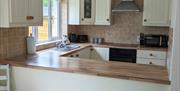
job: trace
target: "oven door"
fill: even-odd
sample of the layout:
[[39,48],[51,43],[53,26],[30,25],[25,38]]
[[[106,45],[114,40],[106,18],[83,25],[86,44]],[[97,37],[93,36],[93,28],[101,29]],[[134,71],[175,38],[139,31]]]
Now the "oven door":
[[137,51],[133,49],[122,49],[114,48],[110,48],[110,59],[109,57],[110,61],[126,62],[132,63],[136,63],[136,57]]
[[161,39],[160,41],[160,36],[146,36],[144,41],[146,46],[150,46],[159,47],[160,45]]

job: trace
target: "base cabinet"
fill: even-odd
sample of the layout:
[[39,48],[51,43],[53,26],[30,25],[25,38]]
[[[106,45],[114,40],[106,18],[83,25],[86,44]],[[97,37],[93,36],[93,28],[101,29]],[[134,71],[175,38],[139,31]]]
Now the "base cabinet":
[[81,50],[77,52],[73,53],[67,56],[70,57],[81,58],[90,59],[90,48],[86,48],[86,49]]
[[167,64],[167,60],[166,62],[167,58],[167,52],[157,51],[142,50],[138,50],[137,53],[137,63],[140,64],[144,64],[155,65],[166,66]]
[[81,58],[90,59],[90,48],[85,48],[87,49],[84,49],[76,53],[75,52],[75,57]]
[[[167,52],[165,51],[159,51],[143,50],[137,50],[136,61],[137,64],[145,64],[152,65],[167,66]],[[82,58],[86,59],[101,60],[107,61],[111,60],[109,58],[110,52],[110,48],[94,47],[88,47],[90,48],[86,48],[79,51],[71,54],[67,56],[70,57]]]
[[12,78],[11,76],[12,82],[12,91],[170,91],[170,87],[169,85],[159,84],[147,82],[136,81],[130,80],[118,79],[106,77],[102,77],[87,75],[77,74],[71,73],[67,73],[55,71],[42,70],[38,69],[34,69],[19,67],[12,67],[12,73],[11,71]]
[[95,47],[91,49],[91,57],[89,58],[96,60],[102,60],[109,61],[109,48],[105,48]]
[[67,56],[70,57],[83,58],[88,59],[99,60],[103,60],[108,61],[109,59],[109,48],[105,48],[95,47],[91,47],[89,48],[84,49],[72,54],[71,54]]
[[137,59],[137,64],[144,64],[155,65],[166,66],[166,61],[164,60],[152,59],[138,58]]

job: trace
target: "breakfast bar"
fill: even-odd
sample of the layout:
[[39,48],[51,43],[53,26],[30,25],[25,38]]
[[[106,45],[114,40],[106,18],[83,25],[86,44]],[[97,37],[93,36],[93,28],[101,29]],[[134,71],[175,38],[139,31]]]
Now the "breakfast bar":
[[23,55],[7,59],[3,61],[1,60],[0,64],[10,64],[11,66],[20,67],[31,68],[38,69],[55,71],[71,73],[80,74],[86,74],[90,75],[106,77],[122,79],[133,80],[146,82],[150,82],[164,84],[170,84],[170,82],[168,79],[168,73],[166,67],[151,65],[147,65],[130,63],[118,62],[110,61],[106,61],[94,60],[90,59],[76,58],[65,57],[62,55],[66,55],[83,49],[91,46],[93,45],[88,44],[84,44],[79,48],[71,51],[63,52],[59,52],[54,50],[54,48],[52,48],[45,50],[40,51],[35,55]]

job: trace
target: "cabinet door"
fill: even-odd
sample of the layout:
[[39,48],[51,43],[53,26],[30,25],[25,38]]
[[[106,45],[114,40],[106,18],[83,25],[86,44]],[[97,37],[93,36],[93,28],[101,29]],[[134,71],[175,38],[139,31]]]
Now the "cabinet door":
[[42,0],[28,0],[28,16],[26,17],[32,17],[32,19],[27,19],[28,25],[39,26],[37,25],[42,25],[43,21],[43,17],[42,13],[43,11],[42,6],[43,8],[42,4],[43,4]]
[[87,49],[84,49],[78,52],[75,56],[81,58],[89,59],[90,57],[90,48],[85,48]]
[[81,20],[80,21],[81,25],[93,25],[94,24],[95,16],[95,0],[81,0],[81,5],[80,3],[81,7],[80,5],[81,9],[80,8],[81,11]]
[[169,26],[169,21],[170,19],[169,14],[169,10],[170,2],[169,1],[171,0],[144,0],[144,5],[143,20],[143,25],[146,26]]
[[96,47],[92,49],[94,50],[91,51],[91,59],[100,60],[104,60],[108,61],[109,59],[109,48],[100,48]]
[[89,59],[90,57],[90,48],[86,48],[86,49],[81,50],[73,54],[75,56],[73,57],[82,58]]
[[111,0],[96,0],[96,14],[95,21],[95,25],[110,25],[111,17]]
[[155,59],[166,60],[167,58],[167,52],[163,51],[158,51],[144,50],[137,50],[137,56],[138,58],[142,58]]
[[69,11],[68,16],[68,24],[73,25],[80,25],[80,0],[69,0],[68,3],[68,13]]
[[10,9],[11,13],[10,18],[10,23],[15,24],[26,24],[26,17],[28,13],[28,1],[30,0],[11,0],[11,4],[10,2],[11,6]]
[[137,58],[137,64],[144,64],[155,65],[166,66],[166,60],[162,60],[154,59],[149,59],[141,58]]

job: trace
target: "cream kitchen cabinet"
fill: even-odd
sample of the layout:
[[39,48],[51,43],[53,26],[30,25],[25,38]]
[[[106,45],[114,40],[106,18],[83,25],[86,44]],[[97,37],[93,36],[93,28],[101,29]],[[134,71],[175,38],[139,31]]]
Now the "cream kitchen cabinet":
[[137,50],[137,63],[140,64],[146,64],[155,65],[166,66],[167,62],[167,52],[163,51],[157,51],[143,50]]
[[0,27],[14,27],[31,26],[35,26],[42,25],[43,18],[42,15],[42,0],[0,0],[0,15],[1,13],[0,20]]
[[95,12],[95,0],[69,0],[68,3],[68,24],[71,25],[92,25],[94,24]]
[[96,10],[95,21],[95,25],[111,25],[111,0],[96,0]]
[[146,26],[169,26],[170,22],[170,0],[144,0],[144,4],[143,19],[143,25]]
[[84,49],[76,53],[75,53],[74,57],[82,58],[89,59],[90,59],[90,48],[85,48],[87,49]]
[[92,48],[87,48],[83,49],[72,54],[68,55],[68,57],[82,58],[89,59],[90,59],[90,49]]
[[109,48],[105,48],[95,47],[88,47],[90,48],[86,48],[79,51],[71,54],[67,56],[70,57],[81,58],[88,59],[99,60],[103,60],[108,61],[109,59]]
[[68,3],[68,24],[71,25],[110,25],[111,17],[110,19],[111,11],[110,13],[111,5],[111,0],[69,0]]
[[95,9],[96,5],[95,1],[97,0],[80,0],[81,5],[80,3],[81,7],[80,5],[80,15],[81,13],[80,17],[81,19],[80,20],[80,24],[83,25],[94,25],[95,15]]
[[90,58],[96,60],[102,60],[109,61],[109,48],[102,48],[98,47],[94,47],[91,49],[91,53]]
[[150,59],[146,58],[148,59],[144,58],[137,58],[137,63],[140,64],[144,64],[155,65],[166,66],[166,61],[165,60],[155,59]]

